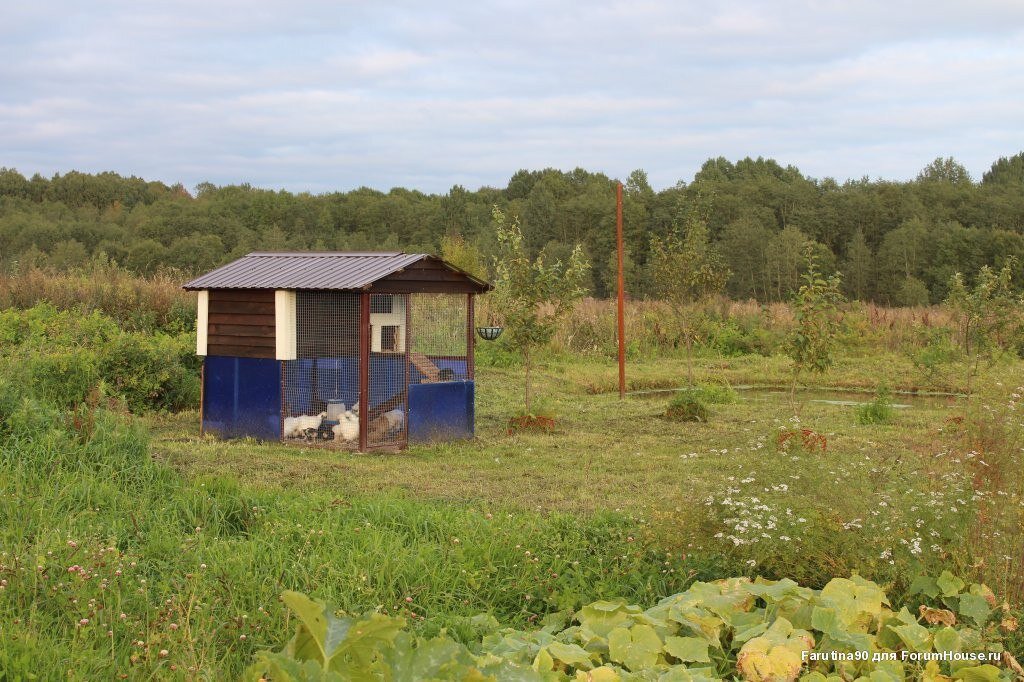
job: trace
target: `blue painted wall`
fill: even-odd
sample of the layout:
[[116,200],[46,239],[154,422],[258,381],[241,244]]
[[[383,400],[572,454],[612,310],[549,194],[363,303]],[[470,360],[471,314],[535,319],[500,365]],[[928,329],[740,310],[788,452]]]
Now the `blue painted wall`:
[[[204,430],[225,437],[253,437],[268,440],[279,440],[281,431],[281,362],[276,360],[215,356],[205,358],[203,422]],[[409,442],[417,442],[471,438],[474,434],[475,406],[475,386],[473,381],[462,380],[450,382],[410,384],[408,395]],[[289,362],[285,386],[293,411],[312,414],[311,400],[341,399],[349,407],[356,401],[358,393],[358,363],[356,358],[322,358]],[[375,407],[394,397],[396,389],[404,383],[404,355],[375,354],[371,361],[370,407]],[[465,360],[436,360],[439,368],[451,368],[458,377],[465,377]]]
[[409,390],[409,442],[419,442],[472,438],[474,434],[474,400],[475,386],[473,381],[457,381],[450,382],[410,385]]
[[217,356],[208,356],[204,362],[204,397],[203,422],[204,430],[226,437],[238,437],[249,436],[265,439],[279,439],[281,430],[280,417],[281,409],[280,362],[276,360]]

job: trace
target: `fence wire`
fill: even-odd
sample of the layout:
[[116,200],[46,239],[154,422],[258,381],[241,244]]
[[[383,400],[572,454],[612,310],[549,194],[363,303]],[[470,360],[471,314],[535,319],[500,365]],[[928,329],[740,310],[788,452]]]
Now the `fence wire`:
[[370,397],[367,418],[367,447],[399,447],[407,442],[409,364],[408,348],[409,322],[409,294],[370,294],[370,347],[368,379]]
[[283,361],[282,408],[282,438],[286,441],[353,449],[358,448],[360,411],[365,414],[368,448],[402,447],[408,443],[410,385],[468,380],[470,376],[467,341],[467,297],[463,294],[370,294],[369,301],[368,395],[360,396],[360,346],[361,298],[359,293],[322,291],[300,291],[296,293],[296,360]]
[[440,381],[460,381],[468,379],[467,352],[467,297],[463,294],[412,294],[411,299],[411,337],[413,368],[410,379],[411,383],[430,383]]

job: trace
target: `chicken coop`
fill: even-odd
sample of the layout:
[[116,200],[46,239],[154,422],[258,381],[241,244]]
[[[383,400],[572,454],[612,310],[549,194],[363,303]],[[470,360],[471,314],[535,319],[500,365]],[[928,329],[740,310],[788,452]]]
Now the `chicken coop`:
[[470,438],[474,432],[474,296],[489,290],[491,285],[431,255],[391,252],[252,253],[186,283],[184,289],[198,292],[197,323],[197,352],[202,358],[201,429],[225,437],[250,437],[356,450],[397,449],[414,442]]

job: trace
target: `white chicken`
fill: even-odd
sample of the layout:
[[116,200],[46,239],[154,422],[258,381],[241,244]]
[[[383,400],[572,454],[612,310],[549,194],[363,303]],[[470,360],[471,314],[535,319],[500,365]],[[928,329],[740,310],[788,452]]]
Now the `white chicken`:
[[318,429],[322,421],[326,416],[326,412],[323,412],[318,415],[301,415],[294,417],[286,417],[284,421],[283,430],[283,436],[286,438],[295,438],[302,437],[306,431]]
[[359,430],[359,420],[357,415],[351,410],[346,410],[339,418],[339,423],[332,428],[336,440],[343,440],[347,442],[351,442],[358,438]]

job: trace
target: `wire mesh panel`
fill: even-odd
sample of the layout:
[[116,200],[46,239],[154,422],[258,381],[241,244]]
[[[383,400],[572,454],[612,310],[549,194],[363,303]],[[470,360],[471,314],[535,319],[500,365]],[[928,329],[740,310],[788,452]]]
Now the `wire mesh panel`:
[[407,443],[407,404],[409,373],[409,294],[371,294],[369,298],[370,339],[368,377],[367,447],[400,447]]
[[296,359],[283,362],[282,438],[291,441],[299,441],[354,449],[358,447],[359,427],[359,345],[360,295],[355,293],[331,291],[297,291],[296,296]]
[[467,359],[467,298],[465,294],[414,294],[410,296],[411,364],[410,384],[468,380],[470,374]]
[[409,411],[409,440],[419,442],[471,437],[473,430],[473,388],[471,364],[468,354],[468,297],[463,294],[416,294],[411,297],[411,333]]

